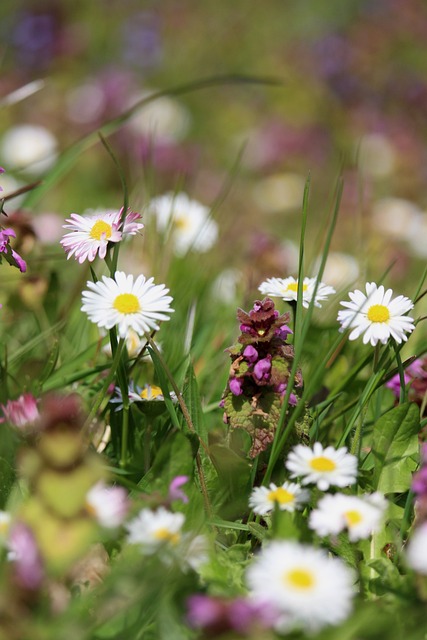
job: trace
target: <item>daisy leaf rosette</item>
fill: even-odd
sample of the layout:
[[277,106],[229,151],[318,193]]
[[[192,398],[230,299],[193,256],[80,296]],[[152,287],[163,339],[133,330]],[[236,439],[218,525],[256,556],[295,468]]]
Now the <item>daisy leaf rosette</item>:
[[136,235],[144,226],[141,222],[137,222],[140,218],[140,214],[128,210],[122,224],[123,208],[118,211],[96,211],[91,215],[81,215],[73,213],[66,221],[68,224],[62,226],[71,232],[65,234],[60,243],[67,254],[67,260],[74,256],[80,264],[87,260],[92,263],[98,254],[101,259],[105,258],[109,242],[115,243],[119,242],[126,236]]
[[[271,297],[279,297],[288,302],[296,302],[298,293],[298,280],[293,277],[282,278],[272,277],[261,283],[258,289],[264,295]],[[314,295],[316,287],[317,278],[305,277],[303,281],[302,290],[303,299],[301,304],[307,309],[314,296],[314,303],[314,306],[321,307],[320,301],[325,301],[328,297],[336,292],[334,288],[321,282],[318,283],[317,288],[316,295]]]
[[168,314],[174,311],[170,306],[173,298],[167,295],[169,291],[163,284],[155,285],[152,277],[147,280],[143,274],[139,275],[134,282],[134,276],[120,271],[116,271],[113,278],[105,276],[99,281],[95,283],[87,281],[88,290],[83,292],[81,310],[87,314],[90,321],[107,330],[117,327],[120,338],[125,339],[130,328],[139,335],[146,334],[153,330],[159,330],[159,321],[166,321],[170,319]]
[[376,346],[378,342],[385,344],[392,338],[399,344],[409,339],[406,334],[410,334],[415,328],[412,317],[406,315],[414,306],[413,302],[407,297],[400,295],[394,298],[392,289],[385,290],[383,285],[377,286],[374,282],[365,284],[365,293],[359,290],[349,293],[350,300],[339,303],[346,308],[339,311],[337,320],[341,323],[340,332],[350,328],[349,340],[355,340],[363,335],[363,343]]
[[320,442],[315,442],[312,449],[311,447],[299,444],[291,451],[286,461],[285,466],[291,473],[291,478],[302,477],[301,483],[304,485],[309,484],[316,484],[320,490],[325,491],[331,486],[345,487],[355,483],[357,475],[357,458],[347,452],[347,448],[343,447],[337,450],[330,446],[324,449]]

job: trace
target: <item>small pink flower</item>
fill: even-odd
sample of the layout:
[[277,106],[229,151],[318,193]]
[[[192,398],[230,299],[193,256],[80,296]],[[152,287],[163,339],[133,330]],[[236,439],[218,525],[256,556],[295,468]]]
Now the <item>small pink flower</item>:
[[180,487],[188,482],[189,477],[185,475],[181,475],[175,477],[171,482],[169,486],[169,500],[180,500],[184,503],[188,503],[189,500],[187,495],[182,491]]
[[44,574],[42,562],[36,542],[32,532],[27,526],[19,522],[12,527],[7,545],[9,550],[7,559],[15,564],[16,580],[25,588],[33,590],[38,588],[43,580]]
[[2,255],[10,265],[18,268],[22,272],[26,272],[26,262],[22,258],[16,251],[11,248],[10,243],[10,237],[16,237],[16,235],[12,228],[2,229],[0,227],[0,263],[1,261]]
[[119,211],[100,211],[88,216],[83,216],[74,213],[65,221],[69,223],[63,227],[72,231],[62,237],[61,244],[67,254],[67,260],[73,256],[82,264],[85,260],[92,262],[98,254],[101,259],[105,258],[109,242],[119,242],[126,236],[134,235],[142,229],[144,225],[135,221],[141,218],[140,214],[128,210],[123,224],[121,221],[123,208]]
[[88,512],[95,516],[101,526],[107,528],[116,528],[122,524],[128,512],[130,506],[128,496],[124,488],[120,487],[108,486],[101,482],[99,482],[86,494],[86,508]]
[[7,421],[12,425],[20,429],[34,424],[40,417],[37,406],[37,401],[33,395],[29,393],[24,393],[16,400],[9,400],[6,405],[0,404],[4,417],[0,421],[1,422]]

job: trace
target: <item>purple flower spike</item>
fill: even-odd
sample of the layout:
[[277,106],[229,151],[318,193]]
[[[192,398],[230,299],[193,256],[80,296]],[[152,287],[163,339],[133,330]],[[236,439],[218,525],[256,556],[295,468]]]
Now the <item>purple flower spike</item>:
[[236,378],[232,378],[229,382],[230,391],[234,394],[232,395],[238,396],[242,394],[242,382],[240,379]]
[[188,482],[189,477],[185,475],[181,475],[175,477],[171,482],[169,486],[169,496],[170,500],[181,500],[184,504],[189,502],[188,496],[182,491],[180,487]]
[[254,376],[259,380],[268,380],[270,376],[271,366],[271,357],[267,356],[266,358],[260,360],[255,364],[254,369]]
[[258,351],[251,345],[249,345],[244,349],[243,354],[244,358],[250,363],[253,363],[257,361],[258,357]]

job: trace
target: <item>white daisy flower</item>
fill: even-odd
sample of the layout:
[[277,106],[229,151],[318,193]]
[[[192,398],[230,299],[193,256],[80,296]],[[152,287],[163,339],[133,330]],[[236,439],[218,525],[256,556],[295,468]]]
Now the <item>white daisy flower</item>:
[[120,337],[125,339],[131,327],[139,336],[159,328],[158,321],[166,321],[174,310],[169,306],[173,299],[166,295],[169,291],[164,285],[154,285],[153,278],[146,279],[144,275],[139,275],[134,282],[133,274],[127,275],[123,272],[116,270],[114,279],[103,275],[102,280],[95,283],[88,281],[87,285],[90,291],[84,291],[82,295],[83,304],[81,308],[88,316],[90,320],[101,328],[110,329],[116,325]]
[[127,494],[123,487],[108,486],[101,482],[92,487],[86,496],[86,510],[97,519],[100,525],[106,528],[115,528],[120,526],[125,518],[129,509],[129,502]]
[[426,552],[427,544],[427,522],[424,522],[421,526],[417,527],[413,532],[406,546],[406,559],[408,566],[418,573],[425,575],[427,575],[427,556]]
[[159,507],[155,512],[149,509],[143,509],[136,518],[126,524],[125,527],[128,531],[127,542],[131,544],[139,544],[143,553],[149,555],[155,553],[159,548],[164,546],[175,547],[181,541],[182,535],[181,530],[186,517],[181,513],[173,513],[167,510],[163,507]]
[[209,218],[209,208],[190,198],[183,192],[175,194],[169,193],[152,199],[148,206],[147,213],[156,217],[157,230],[161,233],[171,235],[175,253],[180,256],[184,255],[191,249],[200,253],[206,252],[216,243],[218,236],[218,226],[215,221]]
[[121,220],[123,208],[118,211],[108,211],[100,210],[92,211],[92,215],[71,214],[70,218],[65,220],[70,224],[62,225],[66,229],[70,229],[71,233],[65,234],[60,242],[67,254],[67,260],[73,256],[82,264],[85,260],[93,261],[98,253],[101,259],[105,258],[109,241],[115,243],[120,241],[126,236],[136,235],[145,225],[135,221],[140,219],[140,214],[128,210],[122,225]]
[[366,294],[359,290],[349,293],[350,302],[346,301],[339,303],[347,309],[339,311],[337,320],[341,323],[340,331],[347,329],[353,329],[348,338],[353,341],[363,334],[363,344],[370,343],[373,347],[379,342],[385,345],[392,336],[398,344],[407,340],[407,333],[411,333],[414,329],[413,318],[405,315],[414,305],[410,299],[401,295],[392,299],[393,292],[390,288],[386,291],[382,285],[378,286],[374,283],[365,283]]
[[[162,389],[158,386],[145,384],[143,388],[131,381],[128,390],[128,398],[130,404],[151,401],[164,401],[164,397]],[[117,395],[110,400],[111,403],[120,403],[117,408],[117,411],[123,408],[123,397],[119,387],[115,387],[115,394]],[[177,401],[176,393],[170,391],[170,397],[173,402]]]
[[265,515],[271,512],[274,508],[276,503],[280,510],[292,512],[296,509],[301,508],[301,505],[309,499],[309,492],[301,488],[298,484],[289,482],[284,482],[280,487],[271,482],[268,488],[263,486],[254,488],[249,499],[249,505],[257,515]]
[[283,616],[280,630],[285,631],[296,626],[311,631],[326,625],[336,625],[345,620],[351,611],[354,592],[353,586],[354,578],[352,571],[339,559],[330,557],[323,551],[312,547],[289,541],[278,541],[270,544],[261,551],[247,571],[247,580],[250,590],[250,595],[257,600],[271,603]]
[[45,172],[53,166],[56,161],[58,153],[58,145],[56,137],[48,130],[43,126],[28,124],[17,125],[8,129],[2,138],[0,145],[0,154],[2,161],[8,169],[13,169],[19,171],[24,170],[27,174],[36,176]]
[[316,509],[310,514],[309,525],[319,536],[336,535],[347,528],[350,541],[354,541],[367,538],[373,533],[380,529],[385,511],[387,507],[387,501],[381,493],[367,494],[360,496],[351,496],[338,493],[334,495],[326,495],[319,502]]
[[345,487],[354,484],[357,476],[357,458],[347,452],[345,447],[336,450],[331,445],[324,449],[320,442],[315,442],[312,449],[311,447],[299,444],[290,452],[285,465],[291,473],[291,477],[302,477],[302,485],[313,483],[321,490],[325,491],[331,486]]
[[[298,284],[298,280],[292,277],[282,278],[273,277],[268,279],[262,283],[258,288],[263,295],[271,297],[279,297],[288,302],[297,301]],[[303,281],[302,292],[303,296],[302,305],[307,309],[314,295],[317,279],[313,278],[305,277]],[[328,296],[335,293],[335,289],[321,282],[318,285],[316,295],[314,301],[314,306],[321,307],[320,301],[326,300]]]

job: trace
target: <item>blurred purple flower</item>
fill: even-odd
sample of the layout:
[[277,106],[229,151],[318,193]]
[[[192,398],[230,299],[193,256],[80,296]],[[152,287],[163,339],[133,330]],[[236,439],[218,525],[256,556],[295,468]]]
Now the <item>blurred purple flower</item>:
[[200,594],[190,596],[187,601],[187,620],[191,627],[205,630],[209,637],[214,637],[232,631],[242,634],[248,633],[254,628],[269,628],[277,622],[278,615],[271,605],[242,598],[231,600]]
[[174,478],[171,482],[169,486],[169,498],[172,502],[172,500],[181,500],[184,504],[189,502],[188,496],[182,491],[180,487],[188,482],[189,477],[185,475],[179,475]]
[[145,69],[157,66],[161,63],[163,56],[163,52],[161,43],[159,17],[154,13],[146,11],[142,11],[131,16],[121,25],[121,29],[123,42],[123,57],[126,62],[134,64],[139,67]]
[[32,532],[27,526],[19,522],[12,527],[7,546],[9,550],[8,556],[8,560],[14,563],[17,580],[22,587],[33,590],[39,588],[44,576],[44,572],[42,562],[36,542]]

